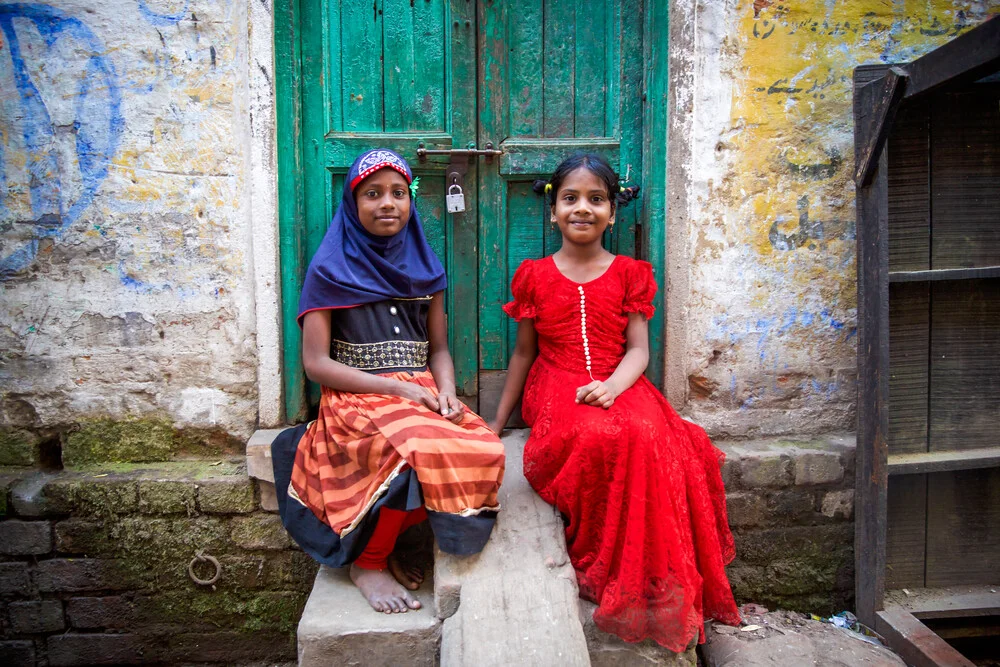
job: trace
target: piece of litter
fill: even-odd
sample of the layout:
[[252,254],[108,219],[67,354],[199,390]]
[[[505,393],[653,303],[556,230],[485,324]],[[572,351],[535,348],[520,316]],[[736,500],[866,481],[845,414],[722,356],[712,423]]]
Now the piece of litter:
[[220,460],[209,464],[211,466],[217,466],[223,463],[224,462]]
[[990,591],[991,593],[995,593],[997,592],[996,589],[991,588]]
[[912,594],[905,588],[902,589],[902,591],[906,596],[910,596]]
[[761,629],[762,626],[758,625],[748,625],[741,628],[742,633],[743,632],[748,632],[757,630]]
[[96,478],[100,478],[108,476],[107,472],[103,474],[99,474],[93,476]]

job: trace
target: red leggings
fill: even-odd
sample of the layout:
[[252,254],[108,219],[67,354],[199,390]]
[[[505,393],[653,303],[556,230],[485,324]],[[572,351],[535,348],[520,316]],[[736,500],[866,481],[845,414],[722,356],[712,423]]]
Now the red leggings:
[[426,508],[422,506],[416,510],[406,511],[381,508],[377,525],[362,554],[353,563],[362,569],[375,570],[382,570],[386,568],[387,559],[393,551],[397,537],[408,528],[421,522],[427,518]]

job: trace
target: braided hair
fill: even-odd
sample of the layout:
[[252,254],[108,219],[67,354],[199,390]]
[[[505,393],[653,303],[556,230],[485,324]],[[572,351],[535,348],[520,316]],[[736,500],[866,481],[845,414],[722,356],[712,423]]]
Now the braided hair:
[[536,180],[533,184],[533,189],[536,194],[545,196],[551,207],[555,205],[556,197],[564,179],[571,173],[580,168],[585,168],[600,179],[606,186],[613,213],[616,208],[625,206],[634,199],[638,198],[639,186],[620,187],[619,178],[606,160],[598,154],[578,152],[571,155],[560,163],[548,181],[542,180]]

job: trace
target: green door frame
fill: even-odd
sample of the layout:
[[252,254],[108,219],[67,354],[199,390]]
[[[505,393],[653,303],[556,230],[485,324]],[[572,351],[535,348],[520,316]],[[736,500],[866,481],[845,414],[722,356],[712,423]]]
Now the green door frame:
[[[304,196],[307,182],[318,187],[325,174],[308,174],[304,148],[303,87],[308,85],[307,76],[321,71],[321,58],[311,57],[304,63],[302,57],[300,25],[302,18],[300,0],[276,0],[274,4],[275,102],[276,115],[277,185],[281,289],[282,373],[285,422],[305,418],[308,402],[306,378],[300,362],[301,334],[297,326],[287,326],[297,315],[298,295],[309,259],[305,246],[307,217]],[[661,389],[664,376],[664,332],[667,182],[667,141],[669,89],[668,48],[669,2],[648,0],[643,3],[644,28],[643,37],[645,91],[643,115],[643,205],[641,217],[643,257],[652,263],[657,282],[661,287],[657,300],[657,311],[650,323],[650,361],[646,375]],[[476,16],[474,7],[469,14]]]

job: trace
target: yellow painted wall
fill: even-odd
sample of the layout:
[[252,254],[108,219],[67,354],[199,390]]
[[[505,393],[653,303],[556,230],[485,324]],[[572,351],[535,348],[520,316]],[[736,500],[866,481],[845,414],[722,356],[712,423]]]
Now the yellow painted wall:
[[[853,168],[852,75],[856,65],[911,61],[1000,12],[1000,3],[939,0],[770,2],[746,0],[701,16],[702,22],[721,21],[723,25],[702,25],[696,45],[702,68],[698,127],[692,152],[695,176],[690,247],[689,409],[714,431],[738,434],[853,428],[856,351],[856,255]],[[713,108],[720,99],[729,110]]]

